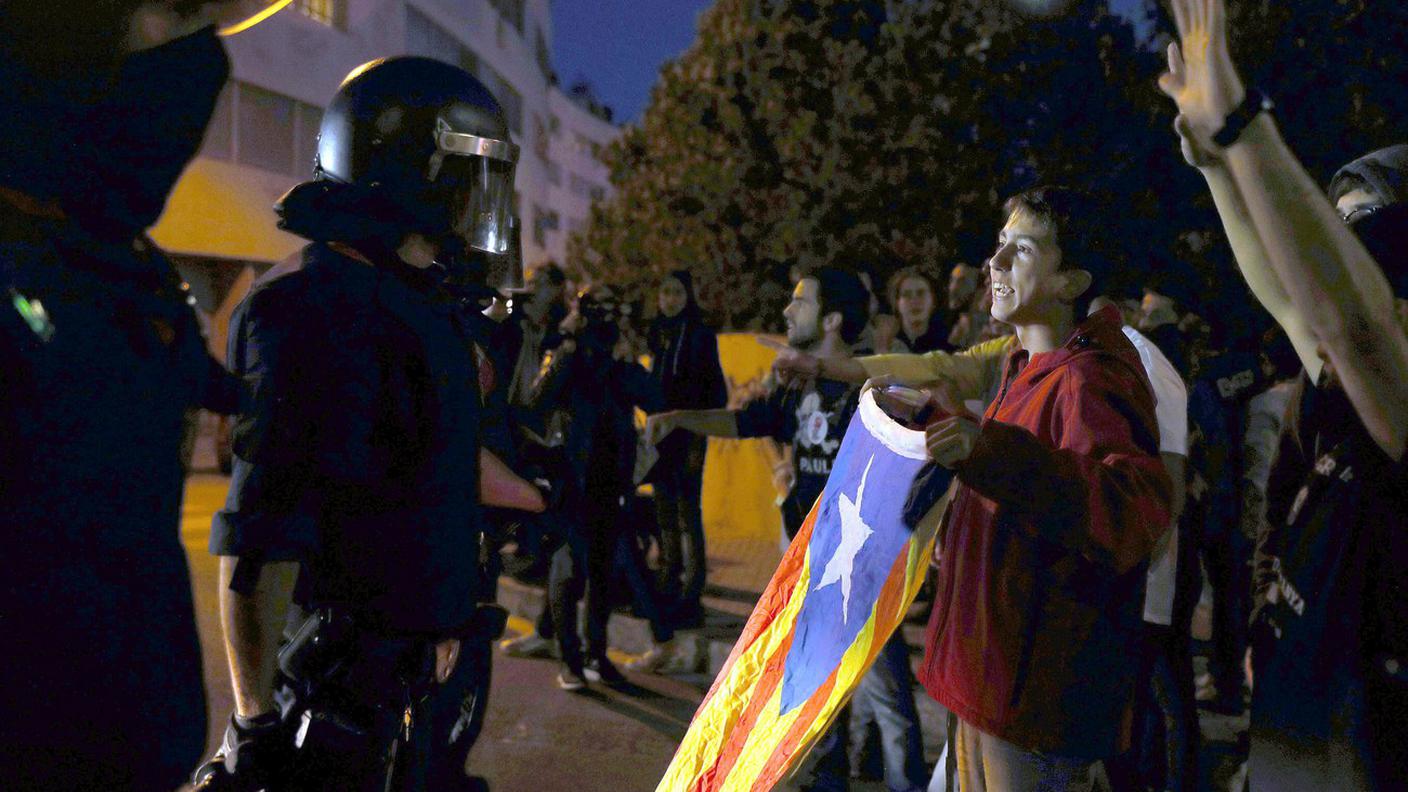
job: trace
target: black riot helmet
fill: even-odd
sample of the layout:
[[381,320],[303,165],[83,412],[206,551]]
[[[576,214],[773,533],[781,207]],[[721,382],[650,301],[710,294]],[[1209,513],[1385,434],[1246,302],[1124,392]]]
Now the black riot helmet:
[[446,261],[478,252],[500,257],[509,252],[517,146],[512,143],[504,115],[497,101],[477,79],[458,67],[427,58],[401,57],[373,60],[353,70],[343,82],[324,115],[320,129],[314,183],[349,186],[357,196],[355,205],[393,216],[371,218],[383,223],[394,223],[404,231],[420,233],[441,244]]

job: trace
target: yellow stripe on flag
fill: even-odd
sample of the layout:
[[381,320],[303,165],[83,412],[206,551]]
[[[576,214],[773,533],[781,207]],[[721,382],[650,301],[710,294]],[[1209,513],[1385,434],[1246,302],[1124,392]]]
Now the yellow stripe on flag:
[[[657,792],[668,792],[688,789],[701,774],[715,763],[724,743],[742,712],[767,662],[789,636],[803,603],[810,580],[809,547],[795,586],[786,606],[750,646],[746,648],[724,672],[727,676],[703,707],[696,714],[664,777],[657,788]],[[768,708],[775,713],[777,705],[773,702]]]

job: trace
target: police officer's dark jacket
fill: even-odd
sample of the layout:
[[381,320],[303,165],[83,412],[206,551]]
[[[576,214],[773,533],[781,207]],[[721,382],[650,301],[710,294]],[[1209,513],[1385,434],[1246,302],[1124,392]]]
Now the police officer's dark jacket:
[[235,393],[207,352],[173,265],[143,237],[184,164],[194,155],[229,66],[218,41],[210,30],[128,58],[117,75],[74,74],[71,81],[35,78],[0,45],[0,538],[0,734],[1,786],[7,789],[171,789],[183,782],[205,743],[206,715],[191,585],[179,531],[183,478],[180,450],[184,413],[200,406],[232,411]]
[[400,633],[445,634],[470,621],[476,577],[478,508],[478,436],[481,405],[475,356],[453,301],[421,273],[400,263],[372,265],[320,242],[306,247],[300,260],[276,267],[258,282],[233,315],[228,343],[230,368],[245,379],[250,398],[233,431],[234,478],[225,509],[216,516],[210,549],[214,554],[303,562],[300,595],[308,605],[339,604],[356,613],[369,628]]

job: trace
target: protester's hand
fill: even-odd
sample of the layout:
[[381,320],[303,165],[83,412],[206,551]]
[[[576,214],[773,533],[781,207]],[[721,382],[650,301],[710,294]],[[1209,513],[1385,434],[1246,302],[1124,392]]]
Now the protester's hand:
[[644,432],[646,442],[652,445],[657,445],[676,428],[676,421],[673,413],[666,412],[647,416]]
[[878,354],[888,352],[898,334],[900,327],[898,319],[890,314],[877,314],[872,320],[874,335],[874,349]]
[[1207,148],[1215,148],[1210,139],[1223,125],[1227,117],[1244,99],[1245,89],[1232,61],[1227,38],[1225,0],[1171,0],[1181,43],[1170,44],[1168,51],[1169,71],[1159,79],[1159,88],[1174,100],[1190,132]]
[[796,473],[793,465],[788,460],[782,460],[774,465],[772,475],[773,484],[779,497],[784,498],[789,495],[796,483]]
[[940,383],[929,390],[932,399],[947,417],[930,424],[925,431],[926,447],[931,459],[948,468],[955,468],[970,456],[980,432],[980,419],[967,408],[949,383]]
[[435,650],[436,656],[436,678],[438,682],[443,684],[448,680],[458,661],[460,652],[460,641],[456,639],[449,639],[436,644]]
[[760,338],[759,342],[777,352],[772,368],[774,374],[781,383],[791,385],[816,379],[820,375],[821,365],[820,359],[808,353],[792,348],[768,338]]
[[874,389],[878,389],[882,391],[887,387],[898,384],[903,384],[898,378],[892,375],[883,375],[878,377],[873,377],[866,380],[862,387],[859,395],[862,399],[867,392]]

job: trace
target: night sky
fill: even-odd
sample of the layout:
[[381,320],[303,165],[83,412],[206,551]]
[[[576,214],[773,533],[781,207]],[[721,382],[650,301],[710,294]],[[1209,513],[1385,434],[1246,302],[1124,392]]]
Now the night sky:
[[[554,30],[554,65],[565,88],[583,77],[593,85],[599,97],[614,110],[617,122],[636,121],[648,101],[650,89],[657,79],[659,66],[685,50],[695,38],[699,13],[711,5],[712,0],[556,0],[553,4]],[[1141,0],[1110,0],[1117,11],[1125,11],[1139,6]]]

